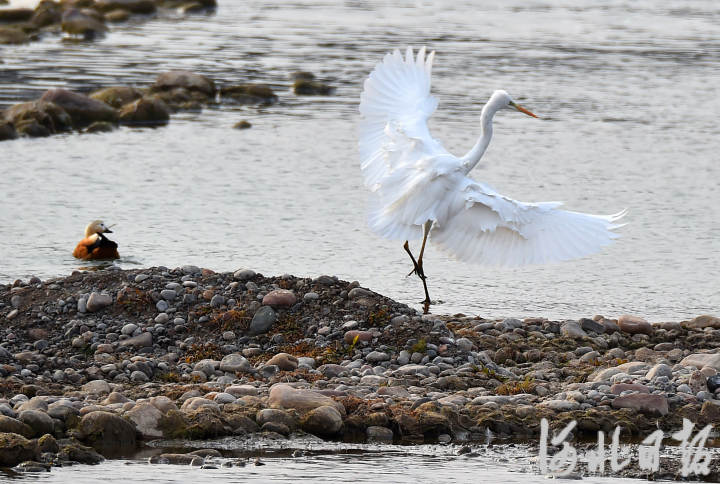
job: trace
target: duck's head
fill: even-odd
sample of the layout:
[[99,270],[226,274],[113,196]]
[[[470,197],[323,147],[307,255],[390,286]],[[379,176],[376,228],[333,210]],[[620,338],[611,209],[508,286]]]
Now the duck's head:
[[107,233],[112,233],[109,227],[108,227],[100,220],[96,220],[87,225],[85,232],[85,236],[88,237],[94,234]]

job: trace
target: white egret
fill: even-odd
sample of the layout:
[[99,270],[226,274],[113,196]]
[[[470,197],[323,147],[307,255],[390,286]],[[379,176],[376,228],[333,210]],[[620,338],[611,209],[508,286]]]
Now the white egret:
[[[468,177],[488,147],[493,132],[492,119],[500,109],[512,109],[536,118],[533,113],[519,105],[503,90],[495,91],[483,108],[480,116],[481,136],[469,152],[461,157],[454,156],[429,134],[427,121],[437,107],[437,101],[430,93],[433,52],[426,57],[424,46],[414,58],[412,49],[408,47],[405,59],[398,50],[387,54],[365,81],[359,109],[362,116],[359,132],[359,149],[365,186],[370,189],[369,227],[384,238],[405,240],[404,248],[410,256],[416,273],[422,281],[425,293],[424,310],[428,312],[430,302],[423,265],[423,256],[428,236],[434,245],[461,260],[488,265],[517,266],[573,259],[595,253],[619,235],[612,231],[620,226],[616,223],[626,212],[609,215],[594,215],[557,209],[562,202],[524,203],[502,195],[486,184]],[[423,238],[417,260],[410,251],[408,241]]]

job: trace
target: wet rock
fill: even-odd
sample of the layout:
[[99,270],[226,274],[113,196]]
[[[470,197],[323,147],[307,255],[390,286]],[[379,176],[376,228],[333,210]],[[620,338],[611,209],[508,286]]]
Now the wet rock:
[[131,87],[109,87],[95,91],[88,96],[91,98],[100,101],[116,109],[118,109],[143,97],[142,91]]
[[278,289],[270,292],[263,297],[262,304],[265,305],[275,307],[289,307],[293,306],[297,302],[297,298],[292,291],[282,289]]
[[130,11],[123,9],[115,9],[105,13],[104,16],[106,22],[115,23],[120,23],[128,21],[131,18],[132,14]]
[[251,336],[263,334],[269,331],[278,318],[274,310],[268,306],[263,306],[254,314],[247,334]]
[[126,452],[134,449],[136,445],[136,432],[133,424],[114,414],[102,411],[93,411],[83,416],[78,426],[79,435],[82,441],[89,443],[96,450],[112,452]]
[[[21,134],[25,134],[29,136],[37,135],[39,131],[32,131],[33,130],[44,128],[43,135],[67,131],[73,128],[73,122],[69,114],[61,107],[51,102],[39,101],[33,101],[17,104],[12,106],[5,111],[3,116],[5,120],[12,123],[17,131]],[[31,128],[31,132],[27,129]]]
[[701,315],[684,324],[686,327],[692,329],[702,329],[707,328],[720,329],[720,318],[714,316],[708,315]]
[[635,393],[616,397],[612,403],[612,407],[617,409],[622,408],[628,408],[653,415],[667,415],[669,411],[667,398],[661,395],[640,393]]
[[156,126],[168,124],[170,117],[170,109],[166,103],[161,99],[157,97],[144,97],[123,106],[119,112],[119,120],[121,124],[133,126]]
[[201,466],[204,461],[203,457],[197,455],[191,454],[164,453],[162,454],[153,456],[149,458],[149,464],[159,464]]
[[280,370],[285,371],[293,371],[297,369],[298,365],[298,359],[293,356],[286,353],[278,353],[269,360],[266,364],[269,365],[277,365]]
[[330,95],[335,89],[331,86],[318,81],[303,79],[298,79],[293,84],[293,90],[296,95]]
[[40,28],[50,25],[60,23],[62,16],[62,10],[60,6],[52,0],[42,0],[35,9],[32,17],[29,22],[34,26]]
[[18,418],[21,422],[25,424],[33,430],[33,436],[40,436],[49,433],[53,433],[54,426],[53,419],[45,412],[38,410],[26,410],[19,413]]
[[[255,418],[257,425],[263,427],[268,423],[281,424],[287,427],[291,431],[297,428],[298,424],[298,419],[286,411],[279,409],[262,409],[257,412]],[[286,435],[288,433],[277,432]]]
[[233,125],[233,129],[243,130],[244,129],[248,129],[252,127],[252,125],[249,121],[245,120],[240,120],[242,121],[239,121]]
[[160,410],[150,403],[140,403],[124,414],[135,426],[140,435],[145,439],[161,438],[163,434],[159,427],[163,414]]
[[19,136],[13,124],[8,121],[0,120],[0,141],[15,139]]
[[301,421],[301,426],[304,431],[321,436],[332,436],[337,434],[341,429],[343,424],[342,417],[338,410],[333,406],[321,406],[311,410],[305,415]]
[[92,465],[97,464],[105,460],[105,459],[92,448],[81,444],[73,439],[70,443],[62,445],[58,457],[62,460]]
[[710,401],[704,401],[700,411],[700,417],[703,422],[714,424],[720,420],[720,404]]
[[717,370],[720,370],[720,354],[710,353],[696,353],[687,356],[681,360],[680,364],[684,366],[694,366],[698,368],[702,368],[706,366],[711,367]]
[[296,389],[286,384],[276,384],[271,387],[268,401],[268,405],[272,407],[279,407],[287,409],[294,409],[303,414],[315,408],[323,406],[334,406],[342,415],[346,414],[343,405],[329,397],[325,396],[314,391],[302,389]]
[[50,434],[46,434],[39,438],[37,443],[38,449],[42,454],[47,452],[52,453],[56,453],[60,451],[60,449],[56,439]]
[[591,319],[586,318],[582,318],[579,322],[581,327],[585,331],[592,331],[596,333],[601,334],[605,333],[606,329],[604,325]]
[[21,29],[16,27],[12,27],[0,26],[0,45],[4,44],[8,45],[13,44],[21,44],[29,42],[31,38],[26,32]]
[[35,442],[27,439],[21,435],[14,433],[0,433],[0,467],[12,467],[24,461],[37,459],[39,455],[38,449]]
[[116,125],[113,123],[101,121],[91,123],[87,128],[83,129],[83,132],[92,134],[93,133],[97,133],[110,132],[116,130]]
[[243,104],[273,104],[278,101],[278,97],[269,86],[261,84],[243,84],[234,86],[226,86],[221,88],[220,92],[221,98],[230,99]]
[[33,429],[21,421],[11,417],[10,416],[0,415],[0,433],[10,433],[19,434],[24,437],[29,438],[33,437],[34,433]]
[[107,27],[95,16],[85,11],[74,8],[71,8],[64,11],[61,20],[61,27],[63,31],[72,35],[81,35],[86,39],[91,40],[103,34],[107,31]]
[[394,435],[392,430],[388,428],[379,426],[370,426],[366,428],[367,442],[369,443],[392,444]]
[[169,91],[178,88],[182,88],[192,92],[200,93],[204,96],[210,98],[214,97],[216,93],[216,88],[214,82],[208,77],[185,70],[174,70],[160,74],[151,88],[152,92]]
[[653,331],[652,325],[644,319],[636,316],[627,315],[623,315],[618,318],[618,325],[621,331],[631,334],[643,334],[652,335]]
[[122,9],[137,14],[150,14],[155,12],[157,8],[155,4],[152,0],[95,0],[94,4],[96,8],[102,12],[108,12],[114,10]]
[[75,127],[81,127],[86,126],[96,121],[117,122],[118,118],[116,111],[106,104],[100,101],[93,99],[81,94],[64,89],[57,88],[46,91],[39,100],[53,103],[61,107],[70,116]]

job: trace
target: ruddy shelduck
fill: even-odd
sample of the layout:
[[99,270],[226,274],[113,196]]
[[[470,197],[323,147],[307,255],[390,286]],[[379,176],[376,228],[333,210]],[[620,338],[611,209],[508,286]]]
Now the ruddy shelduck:
[[117,243],[107,238],[104,234],[113,232],[100,220],[95,220],[88,225],[85,230],[85,238],[80,241],[73,252],[74,257],[85,260],[112,259],[116,259],[120,257],[117,249]]

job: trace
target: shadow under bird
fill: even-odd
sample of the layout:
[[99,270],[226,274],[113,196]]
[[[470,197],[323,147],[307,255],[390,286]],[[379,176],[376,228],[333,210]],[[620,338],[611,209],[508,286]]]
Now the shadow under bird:
[[96,220],[87,225],[85,232],[85,238],[79,242],[73,252],[73,256],[79,259],[88,260],[116,259],[120,258],[117,248],[119,244],[107,238],[104,234],[113,232],[100,220]]
[[[460,260],[487,265],[510,267],[575,259],[597,252],[619,235],[612,231],[621,226],[616,223],[626,212],[622,211],[613,215],[595,215],[558,209],[562,202],[525,203],[502,195],[488,185],[468,177],[469,172],[476,166],[489,145],[493,131],[492,119],[498,111],[507,109],[538,117],[517,103],[503,90],[495,91],[483,108],[480,116],[481,136],[468,153],[461,157],[454,156],[429,134],[427,122],[439,103],[430,93],[433,52],[427,55],[424,46],[415,56],[409,47],[404,58],[398,50],[385,55],[365,81],[359,108],[362,118],[359,129],[359,147],[364,184],[370,191],[368,223],[373,231],[388,239],[405,240],[404,248],[411,258],[414,273],[421,279],[425,293],[424,312],[428,312],[431,304],[423,266],[423,256],[428,236],[434,245]],[[410,250],[408,241],[422,239],[417,260]]]

